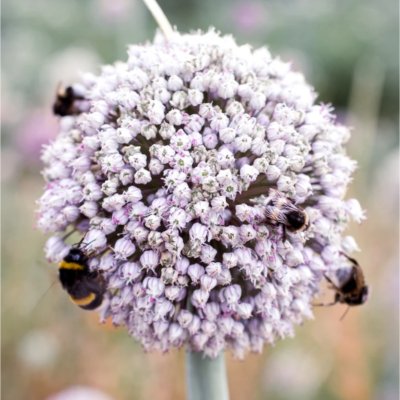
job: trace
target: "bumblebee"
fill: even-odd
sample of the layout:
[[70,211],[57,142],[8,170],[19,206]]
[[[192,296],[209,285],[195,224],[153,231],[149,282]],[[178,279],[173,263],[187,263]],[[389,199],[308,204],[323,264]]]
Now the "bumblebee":
[[55,115],[64,116],[70,115],[79,114],[80,110],[75,107],[75,100],[83,100],[84,98],[76,93],[72,87],[73,86],[64,87],[60,85],[57,91],[56,98],[53,104],[53,112]]
[[59,264],[59,279],[63,288],[67,291],[73,303],[85,310],[92,310],[101,305],[106,290],[105,283],[101,276],[96,272],[91,272],[87,264],[88,259],[81,249],[72,247],[69,252]]
[[369,289],[366,284],[363,272],[360,266],[356,260],[345,255],[345,256],[352,264],[350,268],[342,268],[337,271],[338,285],[335,285],[331,279],[327,276],[324,276],[332,286],[335,291],[335,297],[333,302],[326,305],[333,305],[339,303],[346,304],[350,306],[362,305],[367,301],[368,297]]
[[267,222],[272,225],[282,225],[283,227],[291,232],[300,232],[308,229],[310,224],[308,215],[302,208],[298,206],[290,199],[286,197],[280,192],[271,189],[265,211],[265,217]]

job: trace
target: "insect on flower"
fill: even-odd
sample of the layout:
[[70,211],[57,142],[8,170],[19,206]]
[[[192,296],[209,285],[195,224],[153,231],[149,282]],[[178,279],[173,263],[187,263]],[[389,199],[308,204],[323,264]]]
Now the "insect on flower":
[[273,189],[269,189],[269,196],[265,199],[263,199],[262,203],[265,207],[264,213],[267,223],[274,226],[281,225],[283,229],[284,238],[286,238],[286,229],[293,233],[307,230],[310,224],[308,214],[299,206],[295,205],[294,201],[287,197],[282,193]]
[[84,100],[83,96],[76,93],[72,86],[65,87],[60,84],[59,83],[56,94],[56,98],[53,104],[53,112],[55,115],[62,116],[72,115],[79,114],[79,109],[75,105],[75,100]]
[[85,310],[92,310],[101,305],[106,288],[105,283],[101,276],[98,272],[90,271],[87,262],[88,262],[88,258],[80,248],[72,247],[69,252],[59,264],[59,279],[63,287],[68,293],[73,303]]
[[367,301],[369,289],[366,284],[364,274],[360,266],[356,260],[345,255],[345,256],[352,264],[350,268],[340,268],[336,273],[336,277],[338,282],[337,286],[326,274],[325,277],[332,286],[335,291],[335,297],[333,302],[326,305],[333,305],[337,303],[342,303],[351,306],[362,305]]
[[315,306],[331,306],[339,303],[346,304],[349,306],[340,319],[342,320],[348,312],[350,306],[355,306],[364,304],[368,300],[369,288],[366,284],[364,274],[359,264],[355,259],[343,254],[351,263],[350,267],[341,268],[336,271],[336,278],[337,284],[333,282],[333,280],[325,274],[325,278],[331,285],[335,292],[335,296],[333,302],[325,304],[323,303],[315,304]]

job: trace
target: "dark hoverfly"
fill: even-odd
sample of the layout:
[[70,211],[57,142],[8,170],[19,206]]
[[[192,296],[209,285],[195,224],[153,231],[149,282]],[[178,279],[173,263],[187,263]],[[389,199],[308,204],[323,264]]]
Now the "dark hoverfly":
[[67,291],[72,301],[81,308],[87,310],[92,310],[101,305],[106,289],[105,283],[101,276],[96,272],[90,272],[87,262],[89,260],[80,248],[72,247],[69,252],[59,264],[59,279],[63,288]]

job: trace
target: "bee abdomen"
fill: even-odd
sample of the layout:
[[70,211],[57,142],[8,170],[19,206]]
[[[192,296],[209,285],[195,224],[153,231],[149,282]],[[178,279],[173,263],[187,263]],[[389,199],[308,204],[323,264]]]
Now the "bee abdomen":
[[295,210],[296,211],[291,211],[286,214],[286,217],[288,222],[288,226],[291,230],[295,231],[299,230],[305,226],[306,222],[306,216],[304,212],[305,211],[301,211]]
[[92,310],[100,306],[103,300],[103,295],[100,293],[90,292],[87,296],[80,298],[75,297],[71,295],[70,294],[70,298],[74,304],[86,310]]

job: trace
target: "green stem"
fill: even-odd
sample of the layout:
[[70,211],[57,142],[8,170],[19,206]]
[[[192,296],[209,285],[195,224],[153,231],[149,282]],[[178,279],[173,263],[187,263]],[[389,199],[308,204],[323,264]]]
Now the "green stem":
[[204,355],[203,353],[187,351],[186,356],[187,382],[188,400],[229,400],[226,369],[224,355],[222,352],[217,358],[212,359]]

